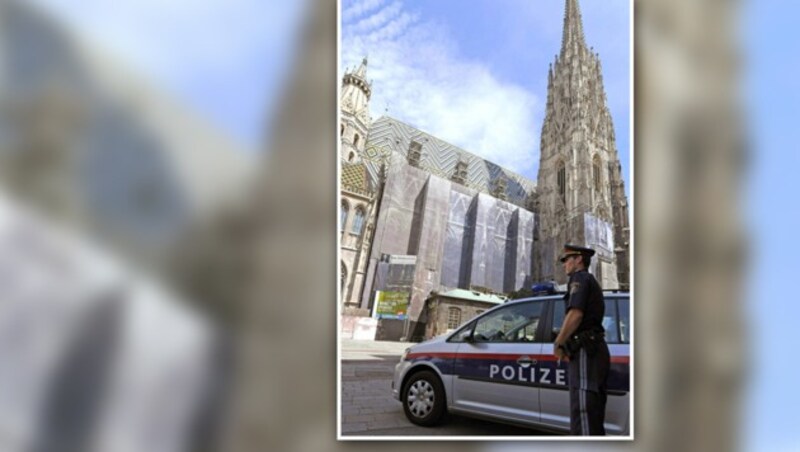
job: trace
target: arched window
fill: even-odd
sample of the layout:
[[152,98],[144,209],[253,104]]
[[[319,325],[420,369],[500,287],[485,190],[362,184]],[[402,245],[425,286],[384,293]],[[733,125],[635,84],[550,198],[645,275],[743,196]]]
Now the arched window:
[[343,124],[341,124],[340,131],[340,136],[343,136],[345,131],[345,125]]
[[362,231],[365,214],[363,208],[359,206],[355,212],[355,216],[352,227],[351,232],[355,234],[360,235]]
[[560,164],[558,168],[557,176],[558,192],[562,201],[566,206],[566,170],[564,164]]
[[358,146],[360,138],[360,136],[356,133],[354,137],[354,139],[353,146],[356,147]]
[[343,201],[341,204],[340,223],[340,229],[344,230],[346,222],[349,210],[349,207],[347,203]]
[[351,151],[348,156],[348,162],[352,162],[355,156],[354,152]]
[[593,178],[595,190],[599,193],[601,189],[602,185],[601,178],[601,168],[599,156],[595,155],[593,159]]
[[454,329],[458,327],[461,323],[461,309],[454,307],[450,307],[448,311],[448,316],[447,329]]

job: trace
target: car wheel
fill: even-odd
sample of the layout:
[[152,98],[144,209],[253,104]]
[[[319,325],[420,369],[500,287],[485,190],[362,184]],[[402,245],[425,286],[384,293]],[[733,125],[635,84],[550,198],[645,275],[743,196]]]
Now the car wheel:
[[442,419],[445,413],[445,397],[444,388],[438,377],[433,371],[419,371],[411,377],[406,384],[403,393],[403,404],[405,413],[408,419],[415,424],[425,426],[432,426],[438,424]]

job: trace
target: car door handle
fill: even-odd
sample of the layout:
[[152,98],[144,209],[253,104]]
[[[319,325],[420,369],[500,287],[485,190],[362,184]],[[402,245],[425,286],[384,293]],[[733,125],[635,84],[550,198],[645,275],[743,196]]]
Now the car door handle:
[[538,360],[532,359],[528,356],[523,356],[519,358],[518,358],[516,362],[521,365],[534,365],[538,362],[536,361]]

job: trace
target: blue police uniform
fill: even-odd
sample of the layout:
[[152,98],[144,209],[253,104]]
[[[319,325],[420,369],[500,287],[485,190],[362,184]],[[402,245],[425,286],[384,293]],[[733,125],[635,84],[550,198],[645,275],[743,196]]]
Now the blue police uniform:
[[[610,361],[609,349],[604,339],[603,321],[605,306],[602,290],[595,277],[584,269],[571,274],[567,287],[567,293],[564,297],[566,313],[571,309],[579,309],[584,313],[580,324],[570,337],[568,346],[570,350],[569,373],[571,435],[605,435],[604,422]],[[585,248],[568,246],[564,249],[577,249],[591,256],[595,251]]]

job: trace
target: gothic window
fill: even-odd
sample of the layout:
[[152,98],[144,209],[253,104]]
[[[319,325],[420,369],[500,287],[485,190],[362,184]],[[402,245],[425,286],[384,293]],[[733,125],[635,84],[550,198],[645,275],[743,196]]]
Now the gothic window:
[[559,166],[557,174],[558,192],[562,201],[566,206],[566,170],[563,164]]
[[351,151],[349,154],[348,158],[348,162],[352,162],[354,158],[355,155],[354,152]]
[[595,190],[598,194],[601,190],[602,185],[601,180],[601,169],[599,157],[595,154],[593,161],[593,177]]
[[355,216],[352,227],[351,232],[354,234],[360,235],[362,231],[365,214],[364,209],[361,207],[356,208]]
[[448,311],[448,315],[447,328],[450,329],[454,329],[458,327],[461,323],[461,309],[454,307],[450,307]]
[[356,133],[354,137],[354,139],[353,146],[356,147],[358,146],[360,138],[360,136]]
[[343,136],[345,131],[345,125],[343,124],[341,124],[340,131],[340,136]]
[[343,201],[341,205],[340,222],[340,229],[344,229],[348,214],[349,208],[348,204],[347,203]]

